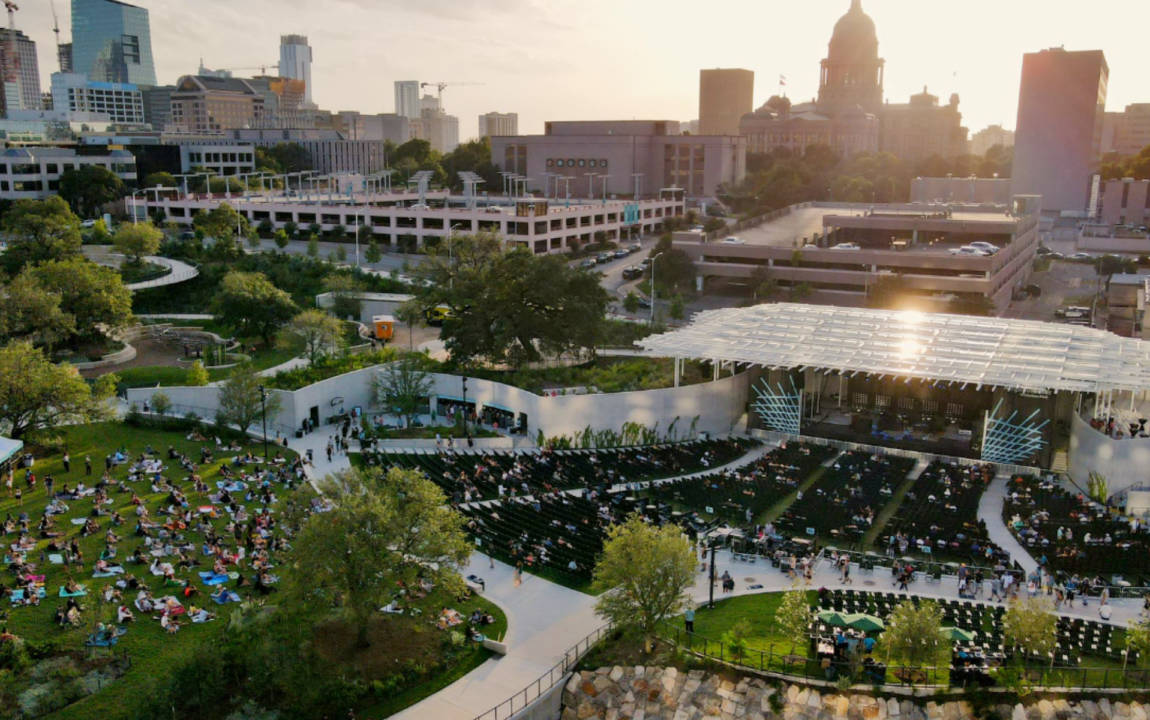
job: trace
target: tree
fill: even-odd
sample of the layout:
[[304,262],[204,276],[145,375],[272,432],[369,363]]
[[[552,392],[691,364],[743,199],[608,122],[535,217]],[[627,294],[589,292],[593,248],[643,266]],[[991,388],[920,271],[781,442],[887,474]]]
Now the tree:
[[782,602],[775,616],[775,623],[781,635],[790,641],[791,645],[790,653],[794,655],[796,647],[803,644],[808,636],[810,630],[811,614],[811,606],[807,592],[797,581],[784,593]]
[[25,340],[37,347],[50,347],[76,333],[75,318],[62,310],[60,295],[47,289],[34,275],[26,271],[5,285],[0,285],[0,341]]
[[1145,665],[1150,659],[1150,618],[1140,617],[1130,619],[1126,632],[1126,651],[1123,656],[1124,666],[1129,661],[1129,657],[1132,652],[1137,652],[1137,663]]
[[129,258],[132,263],[140,264],[145,256],[158,254],[164,234],[157,228],[148,224],[123,224],[117,231],[113,237],[113,243],[118,251]]
[[172,402],[169,396],[160,390],[152,394],[150,401],[151,410],[163,419],[172,407]]
[[269,391],[265,402],[261,392],[263,379],[251,363],[244,363],[235,369],[220,386],[218,396],[218,407],[216,413],[216,424],[223,426],[235,426],[242,432],[246,433],[252,426],[278,414],[282,406],[279,394]]
[[261,239],[259,233],[254,229],[250,228],[247,230],[246,237],[247,243],[250,249],[254,251],[260,249],[261,245]]
[[61,298],[60,309],[74,318],[75,326],[81,337],[93,337],[98,331],[97,324],[110,328],[121,327],[132,321],[132,298],[119,273],[113,269],[101,266],[80,257],[70,259],[47,262],[27,271],[33,274],[48,291],[58,294]]
[[356,628],[359,646],[367,646],[368,624],[382,606],[390,602],[397,587],[415,587],[420,578],[428,580],[452,596],[465,590],[458,569],[471,554],[462,516],[448,507],[443,491],[418,471],[392,468],[386,472],[375,468],[366,470],[347,470],[324,478],[320,486],[324,496],[332,501],[334,509],[324,514],[313,514],[301,529],[293,546],[286,586],[293,603],[328,613],[334,604],[345,620]]
[[114,395],[118,378],[113,374],[103,375],[91,386],[70,366],[53,364],[44,353],[25,341],[12,341],[0,348],[0,428],[4,434],[15,439],[22,439],[30,430],[54,428],[62,424],[94,422],[110,418],[113,411],[108,402]]
[[282,251],[289,245],[289,237],[285,230],[282,229],[275,232],[273,239],[277,248]]
[[695,559],[693,549],[677,525],[670,524],[657,528],[649,525],[636,513],[624,523],[611,527],[599,561],[594,570],[594,586],[601,594],[595,606],[596,614],[620,627],[637,628],[647,637],[647,650],[650,651],[650,636],[661,622],[682,612],[689,600],[688,591],[695,582]]
[[423,370],[414,358],[406,358],[390,364],[372,377],[372,385],[376,401],[386,412],[397,415],[403,419],[405,427],[411,427],[414,421],[428,406],[427,398],[431,395],[433,383],[429,374]]
[[1057,645],[1057,618],[1051,600],[1042,596],[1012,600],[1003,617],[1003,634],[1005,639],[1014,646],[1022,649],[1025,655],[1047,657]]
[[165,188],[177,188],[179,185],[175,177],[167,172],[162,171],[151,173],[146,176],[143,187],[148,188],[164,187]]
[[797,302],[801,302],[807,298],[813,291],[812,286],[806,282],[800,282],[791,286],[791,296],[793,301]]
[[335,262],[342,263],[346,262],[347,258],[347,253],[346,249],[344,245],[338,245],[336,249],[332,254],[334,257]]
[[336,241],[344,239],[347,235],[347,228],[343,225],[335,225],[328,231],[327,236],[330,240]]
[[311,258],[319,258],[319,243],[315,233],[309,235],[306,250],[307,256]]
[[214,315],[225,325],[233,329],[242,337],[261,337],[269,346],[276,331],[294,317],[298,311],[289,294],[275,287],[263,273],[231,271],[226,275],[220,285],[212,306]]
[[302,144],[294,142],[284,142],[277,144],[271,148],[268,154],[281,169],[279,174],[286,173],[296,173],[313,169],[313,163],[310,153]]
[[413,331],[414,327],[421,324],[425,317],[423,310],[418,301],[413,300],[401,304],[395,311],[395,319],[409,327],[409,348],[414,351],[413,338]]
[[313,222],[308,225],[307,229],[309,236],[309,240],[311,236],[318,238],[323,234],[322,227],[318,222]]
[[309,309],[298,314],[283,327],[280,338],[281,343],[286,347],[301,346],[303,355],[313,364],[322,357],[338,350],[345,344],[343,323],[328,313],[318,309]]
[[89,233],[87,240],[88,243],[98,245],[106,245],[113,239],[103,218],[96,220]]
[[681,295],[677,294],[673,296],[670,306],[669,313],[671,318],[677,320],[682,320],[685,312],[683,299]]
[[640,300],[638,295],[633,291],[628,291],[627,295],[624,297],[623,304],[624,309],[629,313],[634,314],[640,309]]
[[257,147],[255,150],[255,169],[258,171],[265,171],[274,175],[281,175],[285,173],[283,167],[268,148],[264,147]]
[[259,222],[257,226],[257,231],[261,237],[270,237],[273,233],[273,224],[270,218],[265,218]]
[[247,221],[244,217],[225,202],[207,212],[202,212],[196,215],[193,222],[194,227],[203,231],[206,237],[210,237],[217,241],[230,240],[245,232]]
[[383,257],[383,254],[378,243],[373,238],[368,244],[364,256],[365,260],[370,264],[376,264],[382,261]]
[[68,203],[76,214],[91,216],[98,215],[103,206],[122,198],[127,192],[122,180],[108,169],[98,165],[86,165],[77,170],[68,170],[61,175],[59,182],[59,196]]
[[324,280],[324,290],[332,295],[331,313],[338,318],[359,320],[363,306],[362,294],[364,290],[363,283],[350,273],[344,272],[334,272]]
[[190,366],[186,375],[185,384],[190,387],[202,387],[208,385],[210,380],[209,375],[202,361],[196,359]]
[[888,657],[894,657],[911,667],[919,667],[925,665],[947,665],[950,657],[953,642],[942,631],[943,611],[936,602],[924,601],[917,605],[909,598],[897,605],[886,621],[886,627],[881,639],[887,650]]
[[45,200],[18,200],[4,217],[3,230],[8,240],[8,248],[2,256],[6,269],[14,275],[25,265],[48,261],[72,258],[80,255],[82,242],[80,220],[71,210],[65,201],[58,197],[52,197]]
[[392,160],[393,164],[397,164],[409,159],[413,161],[416,167],[433,160],[434,152],[429,141],[421,139],[413,139],[398,146],[392,156]]
[[298,232],[299,228],[297,223],[293,221],[287,221],[283,227],[283,231],[289,239],[294,238]]
[[609,298],[596,275],[570,267],[562,256],[536,256],[523,247],[506,251],[499,237],[483,233],[475,236],[455,236],[451,253],[444,247],[428,249],[427,259],[413,270],[419,292],[416,299],[424,312],[444,304],[454,316],[445,322],[440,336],[456,361],[481,358],[518,367],[543,357],[593,348],[599,339]]

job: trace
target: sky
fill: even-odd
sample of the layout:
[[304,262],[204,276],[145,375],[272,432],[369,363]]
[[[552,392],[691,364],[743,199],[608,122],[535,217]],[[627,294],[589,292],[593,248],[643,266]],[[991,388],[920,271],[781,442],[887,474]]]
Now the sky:
[[[394,112],[394,80],[485,83],[444,90],[444,108],[460,118],[462,140],[476,135],[479,113],[518,112],[521,134],[540,134],[546,120],[637,119],[690,120],[698,117],[698,73],[702,68],[737,67],[755,71],[755,108],[779,91],[779,76],[786,76],[786,94],[796,102],[813,98],[834,22],[849,9],[850,0],[468,0],[137,0],[150,11],[153,46],[159,83],[168,84],[197,70],[201,56],[208,68],[276,67],[280,34],[306,34],[313,49],[313,97],[322,109]],[[1150,22],[1150,1],[1128,0],[863,0],[863,8],[876,22],[882,57],[886,59],[885,92],[890,102],[903,102],[926,86],[945,103],[952,92],[959,92],[964,123],[972,133],[993,123],[1014,128],[1022,54],[1060,45],[1069,50],[1104,49],[1110,69],[1107,110],[1121,110],[1129,103],[1150,102],[1150,88],[1136,69],[1144,64],[1144,29]],[[22,0],[16,26],[37,42],[44,90],[56,66],[50,0]],[[69,0],[55,0],[64,42],[71,38]]]

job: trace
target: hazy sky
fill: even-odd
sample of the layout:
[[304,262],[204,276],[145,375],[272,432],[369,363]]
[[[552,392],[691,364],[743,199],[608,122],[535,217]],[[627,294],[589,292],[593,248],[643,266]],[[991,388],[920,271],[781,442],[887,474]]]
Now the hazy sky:
[[[308,34],[313,50],[314,99],[323,109],[394,112],[393,80],[485,82],[484,86],[449,88],[444,92],[445,109],[460,118],[462,139],[477,134],[477,115],[487,111],[519,112],[521,133],[541,133],[544,121],[554,119],[692,119],[698,117],[698,73],[701,68],[742,67],[756,72],[755,107],[777,92],[779,75],[787,77],[787,94],[797,102],[816,95],[820,60],[825,56],[834,22],[849,9],[850,0],[661,0],[137,0],[150,11],[158,78],[164,84],[196,71],[201,55],[208,67],[237,68],[277,62],[279,34]],[[886,96],[899,103],[926,86],[943,100],[958,91],[965,124],[973,132],[993,123],[1014,127],[1022,53],[1053,46],[1104,50],[1110,67],[1108,110],[1120,110],[1130,102],[1150,102],[1150,87],[1145,78],[1145,28],[1150,22],[1150,1],[1132,0],[863,0],[863,7],[877,24],[881,55],[886,61]],[[56,66],[49,0],[22,0],[16,24],[37,42],[45,90]],[[55,0],[65,41],[70,37],[70,0]]]

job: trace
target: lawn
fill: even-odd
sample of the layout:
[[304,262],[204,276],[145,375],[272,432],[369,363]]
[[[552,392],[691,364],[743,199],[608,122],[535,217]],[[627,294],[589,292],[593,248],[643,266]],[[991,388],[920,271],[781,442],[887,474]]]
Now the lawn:
[[[154,387],[158,385],[168,387],[186,386],[188,370],[192,363],[188,362],[177,366],[154,365],[121,369],[110,368],[120,379],[120,384],[127,388]],[[264,370],[281,365],[293,359],[299,353],[295,350],[281,347],[277,343],[268,348],[259,339],[246,339],[241,343],[251,361],[258,370]],[[207,368],[210,381],[225,380],[235,368],[217,369]],[[252,347],[256,349],[254,353],[250,352]],[[218,329],[211,329],[213,333]]]
[[[80,528],[70,521],[90,515],[93,506],[88,498],[68,502],[69,512],[54,517],[65,539],[78,538],[86,562],[82,570],[52,564],[44,557],[48,540],[41,540],[27,554],[28,561],[37,565],[36,573],[45,575],[46,597],[38,607],[15,607],[8,612],[7,627],[30,644],[53,646],[61,652],[84,653],[84,643],[94,618],[97,594],[114,579],[92,579],[92,566],[105,546],[105,533],[111,527],[109,517],[98,517],[100,531],[86,538],[79,537]],[[103,472],[105,455],[120,449],[135,457],[149,444],[165,457],[169,445],[197,460],[202,443],[185,439],[185,433],[132,427],[117,422],[64,428],[60,433],[72,460],[71,473],[64,473],[61,454],[38,459],[33,470],[39,481],[31,492],[24,484],[24,471],[16,471],[16,486],[24,488],[22,503],[8,496],[0,497],[0,512],[17,518],[21,512],[28,513],[33,534],[48,500],[42,478],[53,476],[57,493],[66,485],[73,488],[81,481],[93,486]],[[164,677],[165,670],[195,645],[221,633],[226,621],[185,625],[176,635],[168,635],[145,613],[136,612],[137,618],[115,648],[116,655],[126,653],[132,663],[125,675],[98,692],[62,710],[52,717],[71,719],[122,718],[148,691],[151,679]],[[131,506],[132,491],[140,496],[154,519],[163,520],[157,513],[167,493],[152,493],[147,482],[126,483],[127,467],[121,464],[111,474],[131,492],[110,491],[111,508],[124,516],[125,524],[113,530],[122,537],[116,558],[160,597],[175,593],[176,587],[164,587],[161,579],[151,576],[146,566],[127,564],[127,557],[143,543],[132,535],[136,522]],[[84,585],[90,594],[80,602],[87,608],[83,615],[84,627],[61,629],[53,622],[55,610],[66,602],[57,593],[69,577]],[[192,503],[206,502],[184,480],[186,473],[178,465],[165,471],[174,484],[186,490]],[[220,455],[214,463],[199,466],[199,472],[210,486],[219,478],[219,467],[232,455]],[[290,492],[277,487],[278,499],[289,498],[299,503],[312,495],[309,485]],[[194,583],[204,593],[190,601],[214,611],[229,609],[207,599],[204,585]],[[84,455],[92,456],[93,476],[84,476]],[[212,523],[222,529],[228,515]],[[199,579],[188,570],[179,575]],[[99,650],[98,656],[107,656],[109,651]]]

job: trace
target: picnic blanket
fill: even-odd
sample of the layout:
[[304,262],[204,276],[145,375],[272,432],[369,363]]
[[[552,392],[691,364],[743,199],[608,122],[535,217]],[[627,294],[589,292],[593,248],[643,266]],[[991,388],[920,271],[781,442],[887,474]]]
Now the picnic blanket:
[[199,575],[206,586],[219,585],[224,583],[231,579],[228,574],[217,574],[213,572],[200,572]]
[[72,593],[68,592],[65,587],[61,586],[59,590],[59,597],[63,598],[82,597],[86,596],[87,592],[85,586],[80,586],[79,591]]
[[70,523],[76,526],[82,526],[87,522],[87,518],[71,518]]
[[109,567],[105,572],[94,572],[93,578],[107,578],[124,573],[123,567],[119,566]]
[[230,602],[241,602],[240,596],[233,590],[227,590],[219,595],[212,595],[212,599],[218,604],[226,604]]
[[95,634],[89,635],[85,644],[92,647],[109,647],[113,646],[118,642],[118,638],[127,633],[127,628],[123,626],[117,626],[113,628],[109,628],[113,634],[99,637]]
[[60,565],[64,563],[64,558],[62,554],[49,554],[48,559],[51,564]]
[[[13,604],[23,602],[25,599],[25,589],[13,590],[10,600]],[[37,597],[42,599],[46,597],[46,590],[41,587],[36,589],[37,591]]]

